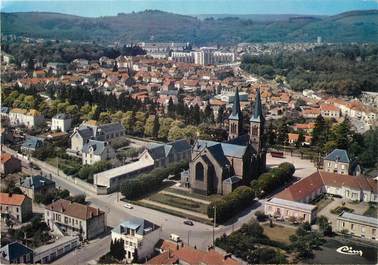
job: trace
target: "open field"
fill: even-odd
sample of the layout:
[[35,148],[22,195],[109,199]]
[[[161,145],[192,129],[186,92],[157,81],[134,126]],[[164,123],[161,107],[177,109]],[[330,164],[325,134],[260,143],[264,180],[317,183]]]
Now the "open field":
[[270,227],[269,224],[264,224],[263,226],[264,230],[264,234],[270,238],[271,240],[287,244],[291,243],[290,242],[289,237],[294,234],[295,234],[295,229],[293,228],[288,227],[275,224],[274,225],[273,227]]

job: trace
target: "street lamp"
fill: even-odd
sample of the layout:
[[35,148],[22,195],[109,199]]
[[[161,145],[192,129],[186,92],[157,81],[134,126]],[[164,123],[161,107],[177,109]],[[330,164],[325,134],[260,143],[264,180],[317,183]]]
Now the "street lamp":
[[214,209],[213,224],[213,248],[215,245],[214,246],[215,241],[215,234],[216,220],[216,206],[214,206],[213,209]]

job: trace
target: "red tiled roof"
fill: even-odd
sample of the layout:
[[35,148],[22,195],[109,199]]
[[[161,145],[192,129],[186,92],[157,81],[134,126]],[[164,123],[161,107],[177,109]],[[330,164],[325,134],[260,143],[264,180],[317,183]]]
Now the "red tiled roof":
[[323,111],[338,111],[338,109],[335,105],[327,104],[322,104],[321,106],[320,104],[320,109]]
[[179,244],[179,249],[177,249],[177,244],[166,240],[164,240],[161,245],[160,248],[165,251],[161,254],[148,261],[147,265],[148,264],[173,264],[179,261],[183,261],[188,264],[197,265],[201,264],[212,265],[235,265],[240,264],[238,261],[232,258],[224,258],[224,255],[214,250],[204,251],[195,249],[191,247],[186,246],[182,247]]
[[1,164],[3,164],[8,161],[12,158],[12,155],[8,153],[2,153],[1,156]]
[[12,194],[4,193],[0,193],[0,204],[5,205],[15,205],[19,206],[22,205],[22,204],[27,197],[27,196],[19,194]]
[[366,190],[372,191],[376,193],[378,192],[377,182],[375,180],[371,179],[361,176],[357,176],[345,175],[321,171],[319,171],[314,173],[307,177],[300,180],[276,195],[277,198],[295,201],[302,201],[308,196],[312,194],[312,192],[317,191],[320,187],[325,186],[340,187],[344,186],[355,189]]
[[85,220],[87,220],[101,215],[105,213],[104,212],[97,208],[96,208],[81,204],[62,199],[60,199],[56,201],[47,206],[46,205],[46,209],[57,212],[66,214],[66,215],[80,219]]

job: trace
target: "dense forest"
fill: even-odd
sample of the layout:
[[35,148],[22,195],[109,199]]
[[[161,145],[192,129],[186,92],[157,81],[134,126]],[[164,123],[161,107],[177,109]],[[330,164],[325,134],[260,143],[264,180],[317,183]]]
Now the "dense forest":
[[209,17],[205,19],[153,10],[148,10],[141,12],[135,12],[127,14],[122,13],[115,16],[110,16],[93,18],[54,13],[41,12],[1,13],[1,30],[4,35],[11,34],[36,38],[63,39],[103,42],[108,43],[112,42],[129,43],[140,41],[147,41],[168,42],[172,41],[181,42],[190,42],[196,45],[221,44],[234,44],[242,42],[314,42],[319,35],[327,42],[376,42],[378,38],[378,10],[355,11],[343,13],[338,15],[321,17],[315,16],[282,16],[281,20],[274,16],[269,19],[269,15],[263,20],[252,17]]
[[30,62],[29,61],[41,62],[45,64],[49,62],[54,62],[69,63],[78,58],[81,58],[89,60],[98,60],[100,57],[105,56],[113,59],[121,55],[132,56],[140,55],[146,53],[143,49],[137,46],[124,46],[115,48],[113,47],[108,47],[97,44],[95,42],[86,44],[75,42],[70,43],[64,42],[56,40],[58,41],[49,41],[42,43],[29,43],[17,41],[2,41],[1,50],[12,55],[17,65],[20,65],[22,61]]
[[279,81],[285,79],[292,88],[297,91],[301,91],[305,89],[312,89],[334,95],[344,95],[355,96],[359,95],[361,91],[378,91],[378,44],[367,44],[363,45],[353,44],[347,44],[343,45],[325,45],[314,49],[310,51],[288,52],[279,52],[275,54],[256,56],[244,56],[241,67],[247,71],[271,79],[275,78]]

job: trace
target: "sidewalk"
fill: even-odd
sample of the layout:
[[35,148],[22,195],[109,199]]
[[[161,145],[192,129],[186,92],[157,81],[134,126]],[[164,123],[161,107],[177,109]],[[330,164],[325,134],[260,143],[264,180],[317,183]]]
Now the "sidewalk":
[[167,191],[163,191],[165,190],[161,191],[158,193],[169,195],[176,197],[185,199],[193,201],[204,204],[209,205],[211,202],[204,200],[196,198],[195,198],[188,196],[182,195],[175,193]]
[[164,204],[157,202],[152,201],[147,199],[143,199],[139,201],[141,202],[152,205],[162,208],[164,208],[178,212],[180,212],[188,215],[195,216],[199,218],[211,221],[211,220],[207,215],[196,212],[178,208]]

